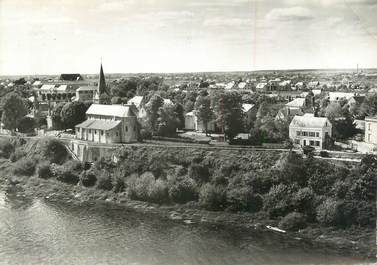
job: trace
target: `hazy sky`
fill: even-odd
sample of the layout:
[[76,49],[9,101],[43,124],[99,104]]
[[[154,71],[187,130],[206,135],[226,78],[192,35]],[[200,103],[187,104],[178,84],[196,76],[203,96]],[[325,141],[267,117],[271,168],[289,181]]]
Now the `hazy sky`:
[[105,72],[171,72],[282,69],[313,68],[353,68],[358,63],[363,67],[377,67],[377,0],[0,0],[0,74],[58,74],[62,72],[98,73],[101,56]]

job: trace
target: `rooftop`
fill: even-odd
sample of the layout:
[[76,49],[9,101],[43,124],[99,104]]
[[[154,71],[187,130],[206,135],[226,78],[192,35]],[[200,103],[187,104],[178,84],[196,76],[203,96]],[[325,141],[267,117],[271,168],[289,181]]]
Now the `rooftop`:
[[120,118],[134,116],[134,114],[131,109],[131,105],[110,105],[96,104],[92,104],[86,112],[87,115],[99,115],[103,116],[122,117]]
[[119,125],[121,121],[114,121],[96,120],[87,120],[75,126],[76,127],[90,129],[106,130],[110,130],[114,128]]
[[306,115],[300,116],[295,116],[291,122],[290,125],[292,127],[296,127],[315,128],[321,128],[329,126],[331,126],[331,124],[327,118],[325,117],[314,117],[314,115],[309,113],[304,114]]

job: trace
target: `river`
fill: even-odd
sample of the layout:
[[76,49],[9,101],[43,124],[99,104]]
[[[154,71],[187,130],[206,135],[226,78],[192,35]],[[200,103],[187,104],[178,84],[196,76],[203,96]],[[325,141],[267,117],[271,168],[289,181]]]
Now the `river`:
[[327,254],[322,251],[313,249],[300,243],[283,242],[273,236],[259,233],[206,225],[188,224],[160,218],[155,215],[146,215],[119,207],[103,204],[79,206],[47,202],[40,199],[29,199],[18,197],[14,194],[5,194],[0,192],[0,264],[100,264],[187,265],[257,264],[367,264],[353,258]]

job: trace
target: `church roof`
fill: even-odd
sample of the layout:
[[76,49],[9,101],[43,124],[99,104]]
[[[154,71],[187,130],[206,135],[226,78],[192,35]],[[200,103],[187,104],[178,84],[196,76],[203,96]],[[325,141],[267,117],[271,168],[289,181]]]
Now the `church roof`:
[[87,115],[112,116],[110,117],[122,117],[120,118],[134,116],[134,114],[132,110],[130,105],[110,105],[96,104],[92,104],[86,112]]
[[110,130],[118,126],[121,122],[122,121],[114,121],[96,120],[95,119],[93,120],[89,119],[75,126],[76,127],[88,129],[108,130]]

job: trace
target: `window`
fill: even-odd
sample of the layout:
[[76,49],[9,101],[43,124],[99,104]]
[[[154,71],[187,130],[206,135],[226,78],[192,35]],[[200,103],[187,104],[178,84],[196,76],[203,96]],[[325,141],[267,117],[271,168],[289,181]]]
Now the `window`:
[[116,132],[116,136],[119,136],[119,134],[120,133]]
[[297,136],[300,136],[301,134],[301,132],[299,131],[297,131]]
[[106,136],[109,137],[110,135],[109,131],[108,133],[107,131]]
[[371,123],[368,123],[368,129],[370,132],[371,128]]
[[96,131],[95,129],[94,134],[97,134],[97,130]]
[[310,146],[314,146],[314,141],[312,140],[310,140]]
[[308,132],[304,132],[306,131],[302,132],[302,136],[308,136]]
[[128,126],[125,127],[126,132],[128,132]]
[[101,131],[101,136],[105,135],[104,134],[104,131]]
[[316,137],[319,137],[319,132],[316,132]]
[[91,133],[91,130],[89,128],[89,133]]
[[311,137],[315,137],[315,132],[309,132],[309,136]]
[[299,139],[295,139],[295,144],[300,144],[300,140]]
[[320,142],[319,141],[315,141],[315,146],[320,146]]

